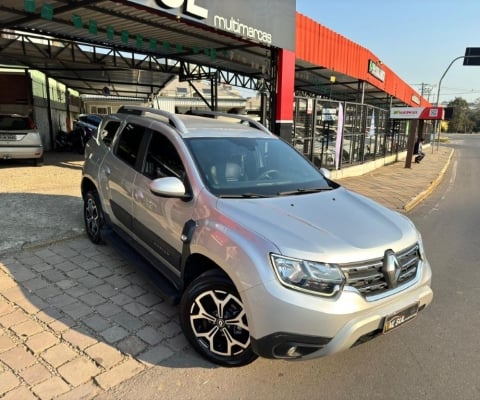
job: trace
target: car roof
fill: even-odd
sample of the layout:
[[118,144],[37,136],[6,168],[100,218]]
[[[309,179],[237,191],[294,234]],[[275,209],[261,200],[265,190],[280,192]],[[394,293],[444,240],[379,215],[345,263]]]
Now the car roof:
[[246,116],[214,112],[202,112],[197,115],[179,114],[171,113],[161,110],[134,106],[130,106],[120,110],[121,112],[116,115],[122,118],[129,114],[131,120],[135,120],[139,118],[144,121],[146,117],[152,121],[158,121],[158,123],[170,125],[182,138],[203,137],[246,137],[255,138],[266,137],[277,138],[274,134],[270,132],[262,125]]
[[185,138],[196,137],[240,137],[267,137],[272,135],[246,124],[242,123],[241,120],[229,119],[227,117],[211,118],[203,116],[179,115],[180,120],[182,121],[187,129],[187,132],[180,132],[181,136]]

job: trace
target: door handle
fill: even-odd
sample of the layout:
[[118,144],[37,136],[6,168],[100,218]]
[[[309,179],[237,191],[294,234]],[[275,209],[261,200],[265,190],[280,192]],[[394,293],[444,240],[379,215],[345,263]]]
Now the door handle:
[[108,177],[111,173],[111,171],[109,167],[107,166],[105,166],[104,168],[104,172]]
[[135,201],[140,202],[144,200],[144,195],[142,191],[134,191],[134,192],[133,196]]

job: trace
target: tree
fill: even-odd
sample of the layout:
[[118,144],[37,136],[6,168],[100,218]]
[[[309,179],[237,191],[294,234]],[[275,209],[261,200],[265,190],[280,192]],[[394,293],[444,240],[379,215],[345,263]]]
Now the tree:
[[449,102],[448,107],[453,107],[453,115],[451,119],[448,124],[448,131],[446,132],[453,133],[457,132],[462,133],[472,132],[475,126],[475,121],[471,118],[471,114],[469,108],[468,102],[464,99],[457,97],[453,101]]
[[480,111],[480,98],[478,98],[474,100],[472,108],[473,110]]
[[475,132],[480,132],[480,98],[477,98],[474,102],[469,111],[468,115],[469,119],[474,123],[472,131]]

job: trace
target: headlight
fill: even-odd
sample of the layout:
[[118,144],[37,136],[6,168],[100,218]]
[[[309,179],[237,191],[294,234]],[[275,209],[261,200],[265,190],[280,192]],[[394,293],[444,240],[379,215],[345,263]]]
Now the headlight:
[[272,254],[271,257],[273,267],[278,278],[282,284],[290,288],[301,291],[308,292],[318,295],[329,296],[333,296],[343,288],[345,279],[341,271],[336,265],[290,258],[278,255]]

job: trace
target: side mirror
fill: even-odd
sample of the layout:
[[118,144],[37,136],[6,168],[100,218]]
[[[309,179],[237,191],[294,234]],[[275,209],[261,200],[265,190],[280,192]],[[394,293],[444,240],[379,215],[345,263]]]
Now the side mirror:
[[323,167],[319,169],[321,170],[320,171],[325,178],[330,179],[330,171],[327,169]]
[[159,178],[152,181],[149,186],[152,193],[159,196],[177,198],[188,199],[192,197],[186,191],[185,186],[181,180],[176,177],[162,177],[164,178]]

